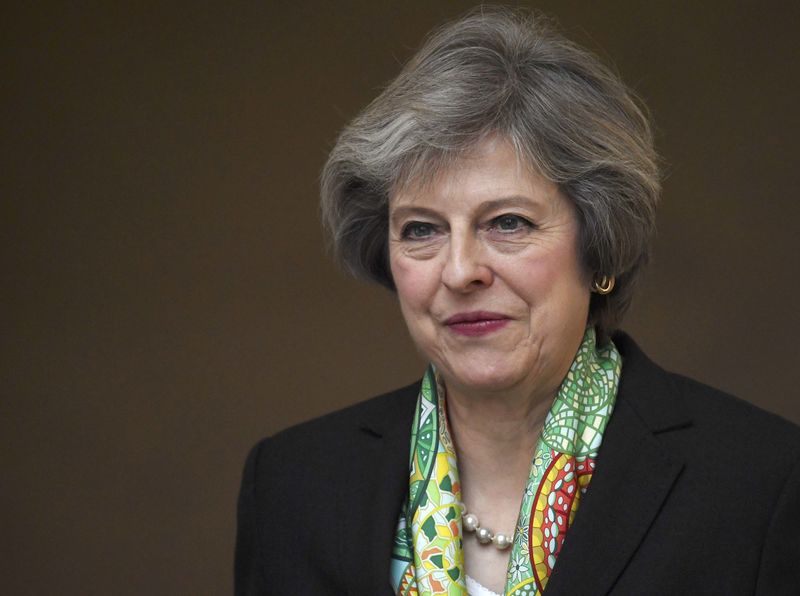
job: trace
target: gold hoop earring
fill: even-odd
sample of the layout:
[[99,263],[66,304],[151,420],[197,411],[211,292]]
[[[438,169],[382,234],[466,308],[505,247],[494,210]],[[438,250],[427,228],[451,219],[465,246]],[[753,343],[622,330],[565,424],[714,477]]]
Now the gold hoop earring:
[[603,276],[595,278],[592,283],[592,291],[602,295],[606,295],[610,293],[613,289],[615,285],[615,276],[607,276],[603,275]]

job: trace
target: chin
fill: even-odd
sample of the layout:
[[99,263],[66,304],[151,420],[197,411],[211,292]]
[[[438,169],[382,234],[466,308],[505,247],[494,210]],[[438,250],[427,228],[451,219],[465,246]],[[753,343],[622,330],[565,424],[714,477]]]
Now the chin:
[[520,374],[515,374],[507,370],[497,370],[487,369],[485,364],[463,370],[455,370],[444,368],[439,369],[445,378],[445,382],[449,381],[467,391],[472,390],[478,392],[494,392],[508,390],[519,384],[522,379]]

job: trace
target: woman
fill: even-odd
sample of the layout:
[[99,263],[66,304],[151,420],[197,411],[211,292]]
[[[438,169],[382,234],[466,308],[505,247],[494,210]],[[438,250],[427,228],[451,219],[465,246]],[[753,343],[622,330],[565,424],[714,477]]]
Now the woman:
[[800,594],[800,431],[789,423],[702,385],[659,369],[617,328],[647,257],[660,185],[648,120],[622,83],[591,55],[562,38],[539,17],[503,10],[481,10],[437,31],[385,91],[341,133],[322,174],[322,207],[338,258],[351,272],[396,290],[403,317],[420,352],[432,363],[421,382],[282,432],[258,444],[247,460],[240,499],[236,570],[236,594]]

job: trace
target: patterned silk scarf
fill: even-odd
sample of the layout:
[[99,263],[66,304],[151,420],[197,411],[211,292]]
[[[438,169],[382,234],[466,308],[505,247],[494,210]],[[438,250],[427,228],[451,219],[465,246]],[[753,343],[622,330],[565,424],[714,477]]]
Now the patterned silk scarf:
[[[511,549],[505,592],[506,596],[536,596],[544,590],[581,499],[591,480],[599,447],[614,405],[621,368],[621,357],[611,341],[598,349],[594,327],[588,326],[579,349],[548,413],[536,447]],[[391,563],[391,583],[399,596],[467,595],[462,546],[462,511],[456,454],[447,430],[444,388],[434,368],[430,365],[423,379],[411,435],[409,492],[398,522]]]

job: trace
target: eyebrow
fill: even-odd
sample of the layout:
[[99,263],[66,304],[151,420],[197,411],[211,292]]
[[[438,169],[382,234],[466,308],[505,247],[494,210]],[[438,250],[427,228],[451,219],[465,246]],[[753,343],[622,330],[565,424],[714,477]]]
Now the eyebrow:
[[[524,195],[512,195],[490,200],[481,203],[477,211],[478,215],[491,211],[503,208],[524,207],[528,208],[540,206],[541,202],[531,197]],[[436,210],[423,206],[403,205],[396,208],[392,213],[390,219],[391,223],[397,224],[398,221],[410,216],[416,215],[425,216],[432,218],[441,218],[441,214]]]
[[435,210],[426,207],[408,206],[400,206],[393,211],[390,218],[390,222],[396,224],[407,217],[417,215],[426,216],[430,218],[441,218],[440,214]]
[[512,196],[502,197],[487,201],[481,204],[478,212],[484,212],[506,207],[536,207],[541,205],[541,201],[535,199],[535,198],[524,195],[510,195]]

